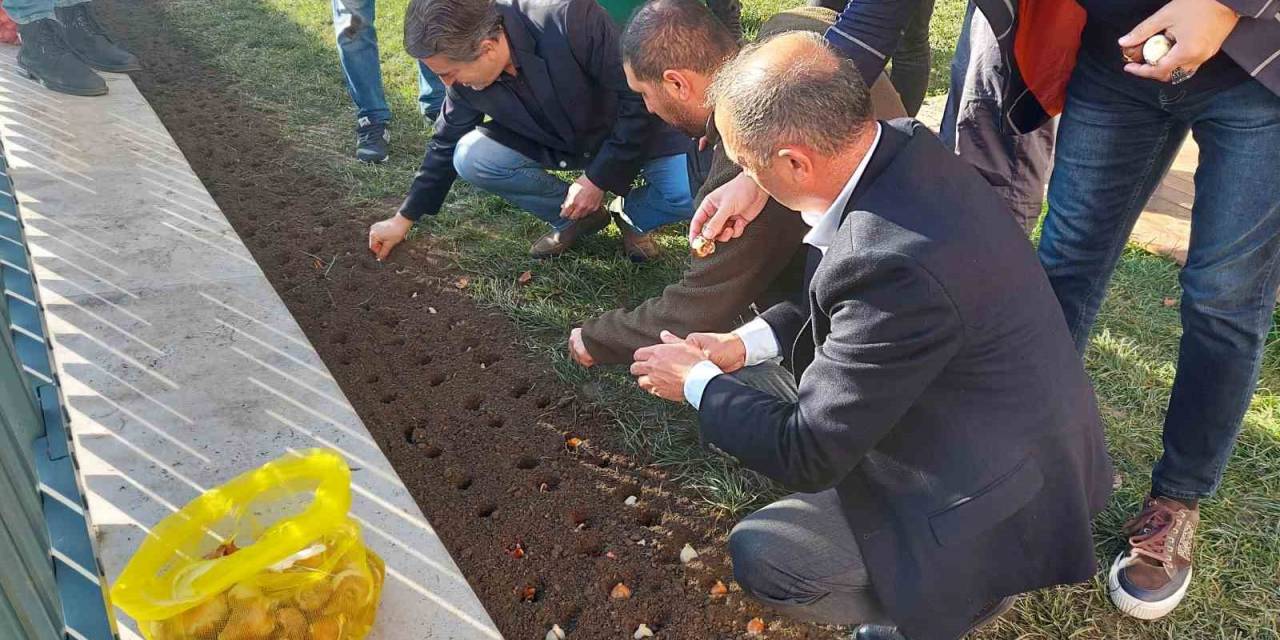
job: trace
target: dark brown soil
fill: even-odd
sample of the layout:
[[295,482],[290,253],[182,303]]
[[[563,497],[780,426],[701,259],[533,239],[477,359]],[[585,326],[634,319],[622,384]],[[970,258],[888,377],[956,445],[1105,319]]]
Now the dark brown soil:
[[[255,112],[227,79],[201,64],[165,17],[164,3],[118,0],[95,3],[103,18],[147,66],[133,77],[269,278],[440,535],[504,635],[514,640],[539,640],[557,623],[574,639],[627,639],[641,622],[665,638],[740,638],[753,615],[770,620],[769,636],[777,638],[829,637],[829,630],[784,623],[750,603],[734,586],[723,544],[728,525],[666,484],[662,473],[638,465],[621,453],[606,416],[579,403],[573,392],[517,346],[520,335],[502,316],[477,308],[458,287],[448,259],[420,240],[398,250],[387,264],[378,264],[364,247],[367,225],[392,207],[351,211],[338,184],[308,172],[277,133],[269,115]],[[677,554],[688,541],[702,554],[698,562],[682,567]],[[609,591],[621,581],[634,592],[629,600],[611,600]],[[707,594],[717,579],[731,585],[729,595],[714,600]],[[574,450],[565,444],[570,436],[586,441]],[[639,496],[638,506],[623,505],[629,495]]]

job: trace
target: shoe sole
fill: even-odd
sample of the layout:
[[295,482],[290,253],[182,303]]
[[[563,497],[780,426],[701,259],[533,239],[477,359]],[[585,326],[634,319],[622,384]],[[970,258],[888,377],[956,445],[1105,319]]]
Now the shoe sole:
[[1175,609],[1183,599],[1190,584],[1193,571],[1189,571],[1186,582],[1173,594],[1162,600],[1151,602],[1136,598],[1126,592],[1120,584],[1118,576],[1122,563],[1129,554],[1122,552],[1112,563],[1108,576],[1108,594],[1112,602],[1122,613],[1143,620],[1155,620],[1163,617]]
[[389,160],[389,153],[388,155],[379,160],[367,159],[362,159],[358,157],[355,158],[357,161],[366,164],[383,164]]
[[94,97],[108,94],[108,88],[104,86],[100,91],[89,91],[79,90],[56,83],[52,83],[38,76],[19,64],[19,67],[28,78],[37,82],[46,88],[52,91],[69,95],[88,97]]
[[73,49],[72,53],[79,59],[92,69],[96,71],[112,73],[126,73],[131,72],[143,70],[140,64],[136,64],[125,67],[118,67],[114,68],[98,65]]
[[993,610],[973,622],[963,635],[966,635],[990,623],[1004,615],[1014,607],[1019,597],[1018,595],[1005,597]]

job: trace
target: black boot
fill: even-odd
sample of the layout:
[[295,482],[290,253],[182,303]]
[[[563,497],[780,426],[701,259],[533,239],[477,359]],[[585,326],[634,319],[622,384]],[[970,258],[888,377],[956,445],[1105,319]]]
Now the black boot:
[[64,25],[68,44],[83,61],[93,68],[100,71],[121,73],[142,70],[137,57],[114,43],[92,13],[88,1],[79,4],[55,8],[57,20]]
[[50,90],[74,95],[93,96],[106,94],[108,90],[105,80],[99,76],[72,51],[65,39],[63,26],[54,19],[48,18],[17,26],[23,42],[17,58],[18,65],[29,77],[38,81]]

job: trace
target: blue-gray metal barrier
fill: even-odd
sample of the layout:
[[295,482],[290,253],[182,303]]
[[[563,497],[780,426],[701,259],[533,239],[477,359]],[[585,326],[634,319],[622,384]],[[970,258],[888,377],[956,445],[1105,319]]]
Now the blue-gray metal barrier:
[[6,160],[0,148],[0,640],[110,640],[118,638],[108,602],[106,584],[96,551],[46,328],[24,230]]

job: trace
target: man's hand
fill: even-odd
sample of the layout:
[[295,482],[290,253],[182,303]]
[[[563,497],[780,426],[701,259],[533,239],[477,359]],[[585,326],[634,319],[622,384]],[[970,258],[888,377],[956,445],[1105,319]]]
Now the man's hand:
[[[718,366],[724,372],[731,373],[744,367],[746,363],[746,345],[738,335],[731,333],[693,333],[686,337],[685,342],[701,351],[705,359],[709,360]],[[663,331],[664,342],[665,337],[672,334]]]
[[1239,17],[1234,10],[1215,0],[1172,0],[1118,41],[1123,50],[1138,47],[1154,35],[1165,32],[1175,41],[1171,50],[1154,65],[1135,63],[1126,64],[1125,71],[1137,76],[1167,82],[1171,80],[1175,69],[1181,68],[1188,78],[1195,73],[1202,64],[1217,53],[1225,40],[1236,26]]
[[604,192],[584,175],[570,185],[567,196],[562,206],[561,217],[572,220],[577,220],[597,211],[600,207],[604,196]]
[[749,177],[744,172],[713,191],[705,197],[692,219],[690,227],[690,240],[700,235],[710,240],[725,242],[741,236],[745,229],[761,212],[768,200],[768,194]]
[[659,397],[669,400],[679,402],[684,400],[684,383],[690,369],[699,362],[707,359],[699,348],[667,332],[662,333],[663,344],[643,348],[637,351],[630,371],[637,379],[637,384],[643,389]]
[[596,363],[593,357],[588,351],[582,336],[582,328],[574,328],[571,332],[569,339],[569,346],[570,356],[573,361],[584,368],[592,368]]
[[415,222],[398,213],[394,216],[376,223],[371,226],[369,234],[369,250],[375,254],[377,260],[381,261],[387,257],[390,253],[406,236]]

